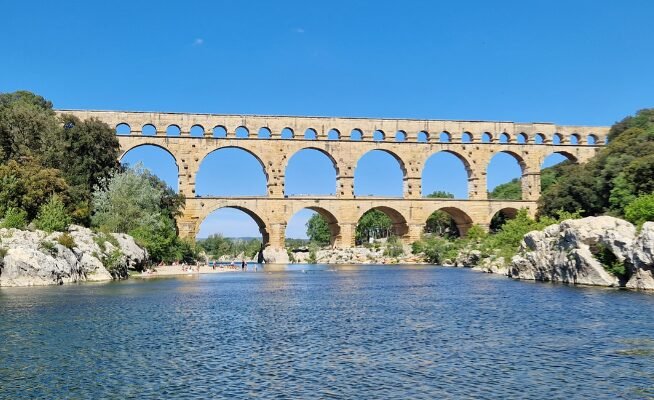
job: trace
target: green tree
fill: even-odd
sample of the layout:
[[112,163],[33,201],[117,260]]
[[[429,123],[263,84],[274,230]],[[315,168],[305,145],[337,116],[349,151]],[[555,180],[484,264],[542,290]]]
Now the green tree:
[[63,202],[59,196],[53,195],[48,202],[42,205],[35,221],[35,224],[38,229],[48,232],[59,231],[65,231],[70,224],[71,220],[69,215]]
[[27,212],[21,209],[15,208],[11,208],[7,209],[4,218],[0,223],[0,227],[7,228],[24,229],[28,223],[27,218]]
[[363,243],[368,242],[370,238],[385,238],[390,236],[392,232],[392,222],[389,216],[388,216],[380,210],[372,209],[363,214],[359,220],[356,229],[356,241],[359,243]]
[[316,213],[307,221],[306,225],[307,231],[307,235],[311,241],[319,245],[326,245],[330,244],[331,236],[330,230],[327,222],[320,214]]
[[16,208],[24,210],[27,214],[28,221],[34,219],[42,205],[46,203],[53,195],[57,195],[62,201],[67,202],[68,194],[68,186],[65,180],[61,175],[59,170],[43,167],[39,164],[30,161],[20,164],[13,159],[4,164],[0,164],[0,217],[4,216],[8,208]]
[[489,199],[521,200],[522,196],[521,183],[518,178],[515,178],[510,181],[506,183],[496,186],[489,194]]
[[651,194],[645,195],[638,197],[635,199],[625,207],[625,215],[628,220],[636,225],[641,226],[645,222],[650,221],[654,221],[654,192]]
[[72,210],[72,214],[76,221],[86,224],[90,223],[91,199],[92,192],[95,187],[108,178],[118,169],[119,164],[117,160],[120,154],[119,145],[113,129],[106,124],[96,119],[81,121],[72,115],[63,115],[60,119],[61,128],[42,136],[48,145],[43,147],[42,158],[45,165],[60,169],[69,185]]
[[173,203],[171,199],[164,199],[172,192],[164,189],[166,184],[156,181],[154,176],[140,166],[134,167],[113,174],[99,185],[93,195],[93,214],[91,219],[94,226],[103,231],[123,233],[127,233],[135,237],[138,243],[147,249],[153,261],[170,261],[188,257],[190,248],[177,237],[176,226],[173,218],[179,211],[168,207]]
[[446,191],[438,190],[427,195],[426,197],[431,198],[454,198],[454,196],[453,194]]

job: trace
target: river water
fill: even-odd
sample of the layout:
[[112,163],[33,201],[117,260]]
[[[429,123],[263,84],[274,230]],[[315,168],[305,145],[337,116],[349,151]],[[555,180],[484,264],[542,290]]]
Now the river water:
[[522,282],[462,269],[409,266],[294,266],[273,270],[126,281],[113,283],[0,289],[0,399],[41,398],[153,398],[244,398],[459,399],[463,398],[504,399],[654,399],[654,295],[629,291]]

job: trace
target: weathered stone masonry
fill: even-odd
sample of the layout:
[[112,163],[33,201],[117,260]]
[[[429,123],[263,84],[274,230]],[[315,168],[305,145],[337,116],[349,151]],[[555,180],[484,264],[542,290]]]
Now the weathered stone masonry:
[[[255,116],[170,113],[60,110],[83,119],[94,117],[112,126],[129,126],[130,135],[118,135],[123,155],[130,150],[143,145],[154,145],[166,150],[173,156],[178,167],[179,191],[186,196],[186,207],[177,222],[182,237],[195,237],[202,221],[212,212],[223,207],[237,208],[251,215],[259,226],[265,243],[276,248],[283,248],[286,224],[295,213],[303,208],[309,208],[318,212],[329,221],[333,247],[349,247],[354,245],[354,231],[358,220],[364,212],[374,208],[381,209],[392,218],[395,233],[409,243],[418,239],[430,214],[439,209],[451,214],[463,234],[474,224],[488,226],[492,217],[502,209],[511,212],[526,207],[533,216],[540,193],[540,169],[545,158],[553,153],[562,154],[576,162],[587,162],[605,142],[609,127],[563,126],[547,123],[344,118],[318,117]],[[195,192],[195,178],[202,160],[214,150],[234,146],[251,153],[261,164],[267,180],[267,197],[196,197]],[[327,155],[334,164],[337,179],[336,196],[284,196],[285,169],[290,158],[301,149],[315,149]],[[370,150],[383,150],[398,160],[404,175],[404,198],[354,197],[354,171],[359,159]],[[421,198],[421,179],[424,164],[430,156],[441,151],[446,151],[456,156],[463,162],[468,174],[468,200]],[[522,168],[522,201],[487,200],[486,170],[491,158],[499,151],[514,156]],[[151,125],[156,134],[150,136],[142,135],[145,125]],[[175,137],[165,134],[169,126],[180,132]],[[270,135],[266,138],[256,137],[262,128]],[[192,129],[204,132],[200,137],[190,135]],[[214,137],[214,131],[224,130],[224,137]],[[292,134],[292,138],[281,138],[283,130]],[[361,136],[355,141],[349,137],[353,131]],[[246,137],[237,137],[236,131],[245,132]],[[588,137],[591,144],[581,143]],[[440,141],[442,135],[447,141]]]

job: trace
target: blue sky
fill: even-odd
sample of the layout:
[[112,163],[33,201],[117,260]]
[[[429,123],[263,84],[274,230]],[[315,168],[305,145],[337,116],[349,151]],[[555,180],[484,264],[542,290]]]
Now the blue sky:
[[[542,121],[563,124],[608,125],[641,108],[654,106],[651,67],[654,63],[654,1],[567,1],[460,1],[340,1],[318,2],[294,1],[188,1],[178,5],[154,1],[76,2],[21,1],[3,3],[0,30],[0,92],[28,89],[49,98],[59,108],[265,114],[353,116],[485,120]],[[204,165],[198,191],[234,193],[257,189],[256,166],[238,154],[216,154]],[[287,188],[298,193],[316,193],[333,188],[333,174],[328,163],[312,154],[299,155],[288,175]],[[356,185],[358,193],[392,194],[397,188],[398,168],[382,154],[370,154],[359,164]],[[253,223],[227,210],[203,224],[203,234],[220,231],[238,236],[258,233]],[[465,184],[453,174],[442,174],[443,168],[452,169],[452,160],[434,160],[425,173],[425,186],[465,194]],[[162,154],[144,150],[129,154],[126,160],[133,163],[140,160],[172,184],[175,178]],[[518,176],[519,171],[511,159],[498,159],[489,168],[489,187]],[[249,175],[247,181],[220,173],[224,166],[236,164]],[[294,218],[289,225],[289,236],[301,236],[306,215]],[[306,180],[307,173],[321,178]]]

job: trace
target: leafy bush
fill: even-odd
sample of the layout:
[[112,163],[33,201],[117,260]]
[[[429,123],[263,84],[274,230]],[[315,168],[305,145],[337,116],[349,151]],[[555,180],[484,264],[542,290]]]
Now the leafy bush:
[[638,197],[625,207],[625,215],[628,220],[638,226],[640,226],[647,221],[654,221],[654,193],[646,195]]
[[27,212],[18,208],[12,207],[6,210],[5,216],[0,226],[0,227],[7,228],[24,229],[27,225]]
[[60,231],[66,230],[70,224],[71,220],[60,197],[54,194],[40,209],[37,217],[35,221],[36,227],[47,232]]
[[0,247],[0,260],[1,260],[7,255],[8,251],[6,248]]
[[64,233],[57,238],[57,242],[63,246],[69,249],[73,249],[76,245],[76,244],[73,237],[67,233]]
[[384,250],[384,256],[393,257],[398,257],[404,254],[403,246],[400,240],[395,236],[390,236],[387,241],[386,246]]
[[628,271],[624,263],[620,262],[612,251],[606,246],[600,243],[599,243],[594,246],[591,246],[591,252],[597,259],[607,272],[617,277],[621,280],[626,280],[628,277]]
[[451,260],[455,259],[463,242],[461,239],[455,240],[449,240],[440,236],[425,235],[421,240],[417,241],[412,244],[412,252],[415,254],[423,253],[425,257],[425,261],[435,264],[440,264],[447,259]]
[[115,278],[123,277],[127,275],[127,270],[126,266],[122,262],[122,254],[118,249],[114,249],[111,253],[103,255],[101,260],[104,266],[111,275]]

